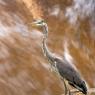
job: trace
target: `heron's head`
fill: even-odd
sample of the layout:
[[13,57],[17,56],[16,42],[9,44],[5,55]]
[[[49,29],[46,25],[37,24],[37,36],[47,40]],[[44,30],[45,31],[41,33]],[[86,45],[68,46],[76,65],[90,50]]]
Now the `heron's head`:
[[36,19],[38,20],[34,20],[32,23],[33,27],[34,26],[42,27],[43,29],[43,33],[45,36],[46,38],[48,35],[48,27],[44,20],[42,19]]
[[44,26],[46,25],[46,24],[44,20],[42,19],[38,19],[36,20],[35,20],[31,23],[35,26],[41,26],[39,27]]

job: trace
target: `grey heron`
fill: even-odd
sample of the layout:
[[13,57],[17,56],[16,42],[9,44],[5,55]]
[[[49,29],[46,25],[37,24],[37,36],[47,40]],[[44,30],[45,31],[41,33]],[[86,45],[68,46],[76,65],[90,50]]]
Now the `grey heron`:
[[[51,67],[55,68],[55,69],[59,75],[64,81],[65,78],[68,82],[68,84],[69,84],[75,88],[79,91],[83,93],[83,94],[87,94],[87,87],[85,82],[81,77],[78,71],[71,65],[67,62],[65,58],[63,59],[60,58],[56,56],[54,56],[52,52],[51,53],[46,44],[46,42],[48,35],[48,28],[47,23],[44,23],[46,22],[42,19],[38,19],[34,21],[33,21],[32,25],[33,23],[34,25],[42,27],[44,36],[43,37],[42,46],[44,54],[47,58],[49,62],[51,65]],[[65,89],[67,89],[66,84],[67,83],[64,83],[65,87]],[[64,93],[67,94],[67,92]]]

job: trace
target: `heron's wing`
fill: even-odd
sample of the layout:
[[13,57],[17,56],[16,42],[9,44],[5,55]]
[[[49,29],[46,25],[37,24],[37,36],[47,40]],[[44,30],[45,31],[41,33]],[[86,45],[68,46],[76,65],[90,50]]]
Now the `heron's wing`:
[[[72,65],[70,65],[67,61],[61,60],[57,58],[55,59],[56,60],[56,65],[59,72],[60,74],[63,78],[66,78],[69,81],[73,82],[74,80],[77,81],[80,80],[80,75],[78,72]],[[76,77],[76,78],[75,77]],[[74,78],[75,78],[75,79]]]
[[56,60],[56,65],[59,72],[61,76],[62,77],[66,79],[72,86],[76,88],[80,91],[84,93],[87,93],[87,88],[85,83],[83,83],[83,80],[80,75],[79,72],[77,72],[75,68],[70,65],[71,64],[66,63],[66,61],[58,59],[59,58],[54,59]]

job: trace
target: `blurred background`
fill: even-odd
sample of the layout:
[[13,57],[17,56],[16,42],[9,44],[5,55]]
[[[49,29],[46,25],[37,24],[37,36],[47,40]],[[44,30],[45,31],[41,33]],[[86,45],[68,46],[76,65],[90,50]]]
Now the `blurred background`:
[[49,35],[47,44],[51,51],[61,56],[61,57],[66,56],[67,60],[71,62],[76,66],[82,77],[83,77],[87,84],[89,88],[94,88],[95,86],[95,0],[0,0],[0,95],[61,95],[64,93],[64,89],[62,83],[55,73],[51,72],[50,69],[48,62],[44,56],[41,48],[42,40],[43,32],[42,34],[42,29],[39,29],[35,27],[32,27],[30,23],[35,19],[43,18],[47,22],[49,29]]

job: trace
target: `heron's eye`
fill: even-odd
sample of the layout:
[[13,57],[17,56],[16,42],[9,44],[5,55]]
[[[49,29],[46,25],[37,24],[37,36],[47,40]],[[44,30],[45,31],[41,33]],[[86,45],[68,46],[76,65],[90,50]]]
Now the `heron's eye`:
[[40,21],[39,23],[38,21],[38,24],[42,24],[43,22],[44,21]]

